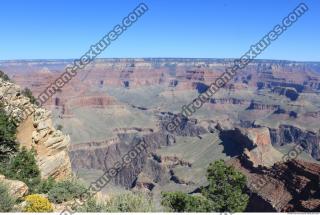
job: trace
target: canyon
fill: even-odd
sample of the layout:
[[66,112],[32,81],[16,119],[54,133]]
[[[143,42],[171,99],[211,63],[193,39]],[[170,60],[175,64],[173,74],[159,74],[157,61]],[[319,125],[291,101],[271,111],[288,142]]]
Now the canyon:
[[[27,146],[34,145],[40,153],[38,159],[43,176],[63,177],[72,172],[89,183],[99,177],[116,163],[123,161],[123,156],[141,142],[148,146],[112,179],[111,183],[104,188],[104,192],[125,192],[129,190],[137,190],[150,193],[158,206],[162,191],[180,191],[194,193],[207,183],[205,175],[207,166],[214,160],[223,159],[247,176],[250,201],[247,211],[319,211],[320,203],[319,183],[320,171],[320,62],[300,62],[269,60],[255,60],[243,69],[196,112],[191,117],[186,118],[180,114],[182,106],[190,103],[225,71],[228,66],[232,65],[232,59],[174,59],[148,58],[146,59],[98,59],[90,64],[61,89],[19,127],[18,141]],[[36,97],[60,76],[71,60],[26,60],[24,61],[0,61],[0,70],[5,71],[14,82],[22,88],[30,88]],[[4,97],[11,104],[17,104],[14,109],[18,115],[25,103],[19,96],[17,87],[13,98]],[[291,152],[294,145],[302,148],[296,159],[284,160],[283,156]],[[166,127],[175,117],[179,117],[181,122],[175,132],[169,132]],[[251,188],[252,183],[259,180],[272,181],[260,189]],[[2,84],[1,92],[8,88],[7,84]],[[54,128],[60,126],[62,131]]]

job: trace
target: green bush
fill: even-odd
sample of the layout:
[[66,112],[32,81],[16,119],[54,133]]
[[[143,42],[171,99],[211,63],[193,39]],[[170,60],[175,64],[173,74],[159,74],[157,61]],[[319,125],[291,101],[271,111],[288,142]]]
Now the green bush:
[[53,208],[52,205],[47,198],[41,196],[36,194],[32,194],[34,195],[30,195],[25,198],[26,204],[25,208],[22,210],[25,212],[53,212]]
[[29,98],[31,103],[34,104],[36,103],[36,99],[33,95],[31,90],[29,88],[25,88],[25,89],[21,91],[22,95],[23,95]]
[[247,206],[249,198],[247,194],[245,194],[246,177],[241,173],[237,171],[232,167],[225,164],[223,160],[220,160],[210,164],[207,170],[207,178],[209,185],[201,188],[201,195],[197,196],[192,196],[179,192],[162,193],[162,205],[176,212],[211,212],[243,212]]
[[7,185],[1,182],[0,183],[0,212],[8,212],[12,211],[13,207],[15,203],[15,199],[9,194]]
[[59,182],[54,183],[53,187],[49,189],[48,194],[49,200],[54,203],[60,203],[65,202],[71,200],[75,198],[79,198],[86,190],[86,187],[80,182],[74,179],[70,180],[67,180]]
[[151,198],[143,194],[139,193],[128,193],[126,194],[118,195],[112,198],[111,199],[111,200],[107,202],[105,212],[152,212],[154,209],[151,199]]
[[46,194],[55,186],[57,182],[51,177],[49,177],[49,178],[45,180],[41,180],[39,184],[35,187],[35,193]]
[[[15,153],[16,152],[17,152],[18,147],[15,141],[16,137],[16,126],[9,118],[4,110],[2,105],[0,105],[0,165],[3,166],[9,161],[9,157]],[[2,173],[1,169],[0,170]]]
[[36,155],[34,150],[33,149],[29,151],[24,147],[20,150],[22,151],[17,152],[15,156],[11,158],[8,164],[8,165],[4,171],[4,173],[8,178],[15,179],[21,181],[22,181],[28,185],[29,189],[30,192],[33,193],[36,187],[40,182],[41,180],[40,175],[40,171],[37,165],[35,155]]
[[108,212],[111,210],[108,210],[105,204],[98,203],[95,199],[96,198],[91,198],[87,200],[85,204],[81,206],[76,208],[76,212],[84,213],[85,212]]
[[161,204],[167,208],[171,211],[176,212],[210,212],[214,210],[214,203],[209,201],[209,200],[204,197],[200,195],[197,196],[193,195],[189,195],[185,193],[181,192],[165,192],[163,193],[162,194],[162,200]]

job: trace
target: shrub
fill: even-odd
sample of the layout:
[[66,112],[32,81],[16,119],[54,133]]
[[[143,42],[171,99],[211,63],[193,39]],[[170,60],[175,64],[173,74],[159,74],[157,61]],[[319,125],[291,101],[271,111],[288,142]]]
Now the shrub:
[[225,164],[223,160],[220,160],[210,164],[207,170],[207,178],[209,185],[201,188],[201,195],[197,196],[193,196],[180,192],[171,192],[162,194],[162,205],[173,211],[178,212],[226,212],[224,211],[233,212],[243,212],[247,206],[249,198],[245,191],[246,179],[244,175],[236,170],[232,167]]
[[35,193],[39,193],[46,194],[55,186],[57,182],[55,182],[55,180],[51,177],[49,177],[49,178],[45,180],[41,180],[41,181],[35,189]]
[[106,205],[99,203],[94,199],[96,198],[91,198],[87,200],[85,204],[81,206],[76,208],[76,212],[104,212],[108,212],[111,211],[107,209]]
[[12,158],[11,159],[6,169],[5,174],[8,178],[19,180],[25,182],[28,186],[31,193],[33,192],[35,188],[40,182],[40,171],[37,165],[35,157],[35,152],[33,149],[29,151],[24,147],[23,147],[20,152],[19,152]]
[[129,194],[125,194],[114,196],[116,197],[111,198],[111,200],[107,202],[105,212],[150,212],[154,210],[154,208],[151,200],[150,197],[140,193],[132,194],[134,193],[127,193]]
[[34,195],[30,195],[25,198],[26,202],[26,205],[23,211],[26,212],[53,212],[53,208],[52,205],[47,198],[45,198],[37,194],[32,194]]
[[33,95],[31,90],[29,88],[25,88],[25,89],[21,91],[22,95],[23,95],[29,98],[31,103],[34,104],[36,103],[36,99]]
[[49,200],[54,203],[60,203],[71,200],[75,198],[79,198],[86,190],[86,188],[83,184],[78,181],[74,179],[70,180],[67,180],[59,182],[56,182],[50,190],[49,188],[48,194]]
[[8,212],[12,211],[13,207],[15,203],[15,199],[9,194],[7,185],[1,182],[0,183],[0,212]]
[[5,164],[9,161],[9,157],[16,152],[17,152],[18,147],[15,141],[16,137],[16,126],[9,118],[3,108],[1,104],[0,107],[0,165],[1,163],[3,167],[5,162]]
[[211,202],[204,197],[200,195],[199,196],[189,195],[185,193],[181,192],[164,192],[166,193],[162,193],[162,199],[161,204],[171,211],[176,212],[208,212],[213,211],[214,207],[214,203]]

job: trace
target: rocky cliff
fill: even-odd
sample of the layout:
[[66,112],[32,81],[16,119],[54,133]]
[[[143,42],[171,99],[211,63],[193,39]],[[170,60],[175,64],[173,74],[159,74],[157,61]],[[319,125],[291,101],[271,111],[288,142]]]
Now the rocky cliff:
[[319,160],[320,160],[320,136],[319,131],[314,130],[308,130],[292,125],[281,124],[278,128],[271,128],[270,131],[272,143],[273,145],[280,146],[290,144],[295,144],[299,145],[303,148],[305,152],[311,155],[314,159]]
[[71,174],[71,167],[68,152],[68,147],[70,143],[70,138],[54,128],[51,119],[51,112],[30,103],[30,99],[22,95],[20,87],[10,82],[7,82],[0,79],[0,98],[6,112],[16,123],[18,127],[17,132],[17,140],[20,145],[29,148],[34,148],[37,154],[36,158],[41,174],[42,179],[51,176],[56,179],[61,179]]
[[231,141],[239,148],[238,152],[242,151],[242,154],[251,165],[256,167],[261,166],[271,166],[276,162],[281,160],[282,154],[278,151],[273,148],[271,143],[270,134],[268,128],[237,128],[230,130],[222,130],[220,134],[222,139],[225,141]]
[[[246,175],[248,191],[250,195],[250,200],[246,211],[258,211],[262,212],[273,211],[319,211],[320,207],[320,165],[313,163],[304,161],[297,159],[298,152],[292,150],[289,154],[290,159],[285,156],[278,156],[276,152],[272,147],[268,130],[267,128],[255,128],[253,129],[245,129],[237,130],[238,134],[237,143],[244,147],[243,154],[230,160],[229,163]],[[268,162],[262,162],[261,155],[268,159]],[[267,153],[272,149],[272,153]],[[294,157],[292,152],[296,153]]]

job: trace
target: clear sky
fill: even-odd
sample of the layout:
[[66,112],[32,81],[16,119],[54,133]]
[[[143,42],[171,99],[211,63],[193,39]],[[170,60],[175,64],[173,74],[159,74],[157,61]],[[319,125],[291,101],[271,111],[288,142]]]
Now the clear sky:
[[[261,0],[257,1],[249,0],[145,0],[150,10],[115,41],[98,57],[184,57],[207,58],[235,58],[239,57],[248,50],[251,44],[258,42],[262,36],[270,30],[302,1],[293,0]],[[38,0],[1,0],[0,23],[1,30],[0,39],[0,60],[19,59],[54,59],[79,58],[93,44],[118,23],[142,1],[132,0]],[[302,17],[264,52],[257,58],[320,61],[320,1],[316,0],[304,1],[309,7],[309,11]]]

